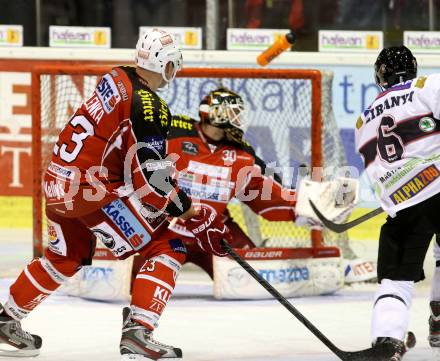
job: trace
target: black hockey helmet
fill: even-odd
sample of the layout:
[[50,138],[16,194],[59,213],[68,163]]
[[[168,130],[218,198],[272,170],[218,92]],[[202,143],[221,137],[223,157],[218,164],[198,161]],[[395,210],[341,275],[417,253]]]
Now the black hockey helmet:
[[376,84],[386,90],[396,84],[415,78],[417,75],[417,62],[411,51],[407,47],[403,46],[394,46],[382,49],[375,63],[375,76]]

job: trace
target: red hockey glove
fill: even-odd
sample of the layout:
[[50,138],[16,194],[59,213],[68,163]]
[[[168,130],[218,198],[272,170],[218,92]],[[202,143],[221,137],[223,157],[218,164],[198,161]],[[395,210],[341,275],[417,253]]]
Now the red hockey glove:
[[229,230],[217,215],[215,211],[210,207],[203,205],[202,204],[199,215],[188,220],[185,223],[186,228],[194,235],[200,248],[206,252],[222,257],[227,256],[227,252],[224,251],[220,243],[223,238],[230,243],[231,237]]

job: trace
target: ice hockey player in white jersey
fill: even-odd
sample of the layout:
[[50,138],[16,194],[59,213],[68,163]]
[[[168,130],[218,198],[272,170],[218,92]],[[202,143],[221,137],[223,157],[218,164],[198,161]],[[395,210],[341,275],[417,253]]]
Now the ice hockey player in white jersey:
[[[382,207],[388,214],[386,222],[381,229],[379,244],[378,267],[379,288],[375,297],[372,321],[372,336],[373,348],[382,349],[384,344],[388,344],[391,355],[387,355],[380,360],[400,361],[406,350],[404,340],[409,321],[409,314],[415,283],[424,279],[423,263],[429,245],[434,235],[440,231],[440,74],[417,77],[417,62],[410,50],[403,46],[384,48],[379,55],[375,64],[375,72],[376,82],[383,90],[357,120],[356,128],[356,145],[364,160],[366,171]],[[440,349],[440,268],[436,268],[432,288],[429,342],[433,348]],[[435,255],[440,267],[440,247],[435,243]]]

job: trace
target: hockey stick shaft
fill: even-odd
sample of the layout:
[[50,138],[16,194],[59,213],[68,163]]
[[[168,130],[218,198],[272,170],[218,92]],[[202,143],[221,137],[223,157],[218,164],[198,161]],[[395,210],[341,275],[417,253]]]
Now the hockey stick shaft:
[[371,348],[358,351],[344,351],[340,349],[332,342],[315,326],[267,281],[259,275],[257,271],[238,255],[225,240],[221,241],[222,246],[231,257],[250,275],[264,288],[308,329],[326,346],[337,356],[344,361],[376,361],[380,359],[384,359],[385,354],[390,351],[379,348],[375,349]]
[[365,214],[358,218],[346,223],[341,224],[335,223],[328,219],[321,213],[313,202],[309,200],[311,206],[313,210],[322,223],[328,228],[334,232],[338,233],[342,233],[370,219],[384,212],[382,208],[379,207]]
[[342,360],[346,360],[340,355],[345,353],[338,348],[317,328],[283,296],[269,283],[259,275],[257,271],[238,255],[224,239],[222,242],[222,246],[233,259],[250,275],[264,288],[308,329],[325,345]]

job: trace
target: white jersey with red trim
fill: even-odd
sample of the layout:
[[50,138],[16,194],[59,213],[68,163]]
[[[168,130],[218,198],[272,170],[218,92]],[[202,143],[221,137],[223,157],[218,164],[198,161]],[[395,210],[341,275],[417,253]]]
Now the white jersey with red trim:
[[440,191],[440,74],[434,74],[427,77],[420,77],[396,85],[378,95],[376,99],[363,113],[357,120],[356,129],[356,146],[364,160],[366,171],[384,210],[390,215],[394,217],[398,211],[419,203],[431,197]]

